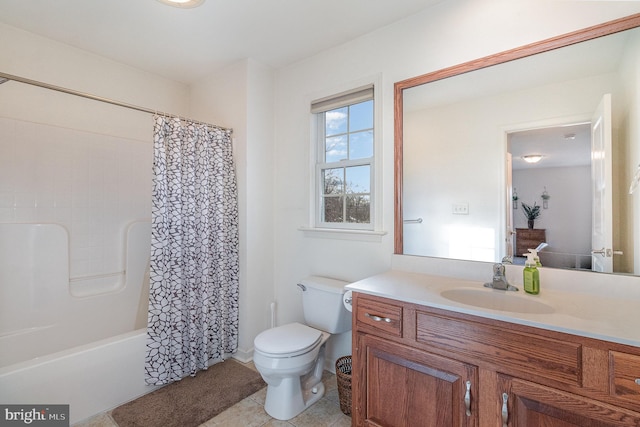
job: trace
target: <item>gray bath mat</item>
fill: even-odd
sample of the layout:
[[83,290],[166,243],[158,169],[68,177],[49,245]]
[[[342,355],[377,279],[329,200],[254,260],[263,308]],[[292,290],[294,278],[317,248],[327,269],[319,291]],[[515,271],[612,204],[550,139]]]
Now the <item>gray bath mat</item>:
[[210,366],[206,371],[198,372],[195,377],[188,377],[120,406],[112,411],[111,415],[120,427],[196,427],[247,397],[266,386],[259,373],[232,359]]

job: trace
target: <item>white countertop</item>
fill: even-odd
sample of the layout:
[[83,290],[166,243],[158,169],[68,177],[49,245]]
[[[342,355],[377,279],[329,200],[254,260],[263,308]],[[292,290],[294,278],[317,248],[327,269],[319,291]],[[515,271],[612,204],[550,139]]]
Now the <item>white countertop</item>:
[[[447,310],[587,337],[640,347],[640,300],[636,295],[619,297],[607,289],[602,289],[602,293],[566,291],[557,286],[545,288],[542,282],[540,295],[527,295],[516,282],[519,292],[495,290],[483,287],[483,282],[395,270],[390,271],[355,282],[347,286],[349,290]],[[444,291],[462,288],[477,298],[471,303],[496,300],[498,309],[486,308],[457,302],[440,295]],[[526,307],[531,304],[544,308],[538,313],[515,312],[507,310],[511,307],[522,306]]]

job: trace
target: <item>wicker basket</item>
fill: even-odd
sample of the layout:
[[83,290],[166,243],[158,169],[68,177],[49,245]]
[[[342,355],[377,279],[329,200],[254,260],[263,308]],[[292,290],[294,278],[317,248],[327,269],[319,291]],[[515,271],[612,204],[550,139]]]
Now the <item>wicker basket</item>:
[[351,404],[352,400],[351,395],[351,384],[352,362],[352,355],[340,357],[336,361],[336,374],[340,406],[341,411],[346,415],[351,416]]

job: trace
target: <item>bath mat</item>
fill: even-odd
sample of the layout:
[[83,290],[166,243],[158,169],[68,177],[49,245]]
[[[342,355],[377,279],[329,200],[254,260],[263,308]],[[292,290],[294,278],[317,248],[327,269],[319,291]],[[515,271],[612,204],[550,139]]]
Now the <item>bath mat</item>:
[[120,427],[196,427],[247,397],[266,386],[259,373],[232,359],[214,365],[203,371],[198,372],[195,377],[187,377],[118,407],[112,411],[111,415]]

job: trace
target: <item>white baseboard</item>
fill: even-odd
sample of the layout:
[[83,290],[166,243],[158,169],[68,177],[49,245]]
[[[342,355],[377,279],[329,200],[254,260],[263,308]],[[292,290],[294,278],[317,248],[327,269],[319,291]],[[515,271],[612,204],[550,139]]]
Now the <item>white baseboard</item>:
[[247,350],[238,349],[235,353],[228,355],[229,356],[243,363],[247,363],[252,361],[253,359],[253,349]]

